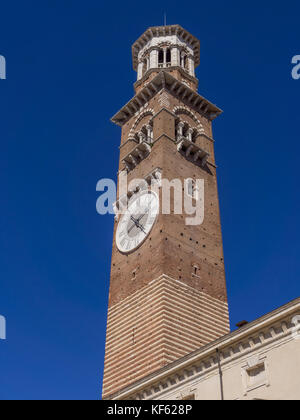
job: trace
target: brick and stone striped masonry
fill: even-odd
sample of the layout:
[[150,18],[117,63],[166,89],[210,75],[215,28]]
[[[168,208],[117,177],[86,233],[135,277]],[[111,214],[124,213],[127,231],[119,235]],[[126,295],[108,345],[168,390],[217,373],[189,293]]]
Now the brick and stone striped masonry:
[[109,308],[108,316],[104,383],[103,388],[103,398],[154,371],[180,358],[228,333],[229,327],[228,308],[227,304],[167,276],[163,275],[121,302]]

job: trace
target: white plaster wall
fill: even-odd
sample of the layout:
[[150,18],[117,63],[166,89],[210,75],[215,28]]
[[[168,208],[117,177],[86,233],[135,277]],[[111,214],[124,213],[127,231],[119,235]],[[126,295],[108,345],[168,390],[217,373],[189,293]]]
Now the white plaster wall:
[[[289,336],[284,339],[276,341],[267,347],[251,352],[247,355],[230,362],[222,368],[223,372],[224,400],[252,400],[256,399],[271,400],[300,400],[300,340],[296,340]],[[220,383],[219,371],[215,368],[213,371],[202,377],[195,378],[189,382],[182,385],[170,392],[160,395],[158,399],[162,400],[181,399],[185,396],[194,394],[196,400],[221,400]],[[266,384],[259,386],[255,389],[246,391],[243,379],[243,367],[246,367],[248,359],[253,359],[253,356],[258,356],[260,360],[264,360],[266,367]]]

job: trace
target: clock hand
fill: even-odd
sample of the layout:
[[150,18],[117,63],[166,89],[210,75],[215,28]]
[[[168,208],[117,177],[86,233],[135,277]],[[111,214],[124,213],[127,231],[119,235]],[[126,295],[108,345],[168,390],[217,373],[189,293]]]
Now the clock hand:
[[147,214],[148,210],[149,209],[147,209],[144,214],[140,215],[136,220],[138,222]]
[[131,220],[135,223],[128,229],[128,233],[131,232],[131,231],[133,228],[135,226],[139,228],[145,233],[146,233],[146,232],[143,227],[139,222],[144,215],[144,213],[139,219],[135,219],[131,214]]
[[151,199],[151,201],[147,208],[146,209],[145,211],[144,209],[144,214],[141,215],[136,219],[138,223],[147,213],[148,213],[151,207],[152,201]]
[[131,215],[131,220],[136,224],[138,220],[136,219]]
[[134,225],[142,230],[146,233],[143,228],[143,227],[139,222],[145,214],[142,214],[139,218],[135,219],[131,214],[131,219],[134,223],[134,224],[128,232],[131,231]]
[[142,233],[143,231],[146,236],[146,232],[142,225],[139,223],[138,222],[137,227],[141,229]]
[[132,216],[131,215],[131,219],[134,223],[128,230],[128,233],[130,233],[132,229],[136,226],[137,228],[137,224],[136,223],[137,223],[136,219]]
[[136,226],[139,228],[146,234],[146,232],[143,227],[138,221],[136,224]]

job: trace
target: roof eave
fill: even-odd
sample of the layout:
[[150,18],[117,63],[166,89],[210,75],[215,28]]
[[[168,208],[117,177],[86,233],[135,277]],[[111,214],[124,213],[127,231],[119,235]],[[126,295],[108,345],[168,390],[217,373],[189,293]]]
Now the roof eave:
[[191,107],[201,114],[205,115],[208,119],[212,120],[214,119],[223,112],[222,110],[192,89],[190,88],[180,81],[172,76],[168,72],[162,71],[154,78],[142,89],[124,106],[111,118],[112,122],[120,126],[122,126],[139,111],[139,109],[143,106],[159,91],[165,87],[171,94],[176,95],[180,98],[184,99]]

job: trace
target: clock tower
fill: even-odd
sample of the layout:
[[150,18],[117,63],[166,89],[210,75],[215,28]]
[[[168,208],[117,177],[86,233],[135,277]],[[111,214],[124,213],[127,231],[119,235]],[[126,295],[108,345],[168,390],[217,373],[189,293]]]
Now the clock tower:
[[[228,333],[229,321],[224,266],[212,123],[222,111],[198,93],[198,81],[195,76],[195,68],[200,64],[200,45],[198,40],[179,25],[151,27],[132,46],[133,66],[137,73],[134,96],[111,120],[122,128],[119,168],[120,173],[126,173],[129,185],[134,179],[143,180],[142,186],[138,183],[124,194],[118,191],[112,255],[103,392],[103,398],[110,399],[119,391],[161,368]],[[189,196],[196,207],[198,200],[202,200],[204,216],[200,224],[186,224],[187,215],[176,210],[173,198],[175,189]],[[164,212],[161,205],[165,180],[172,184],[170,196],[170,212]],[[197,180],[202,180],[203,190],[201,194],[196,188]],[[126,203],[128,209],[122,214],[117,214]]]

